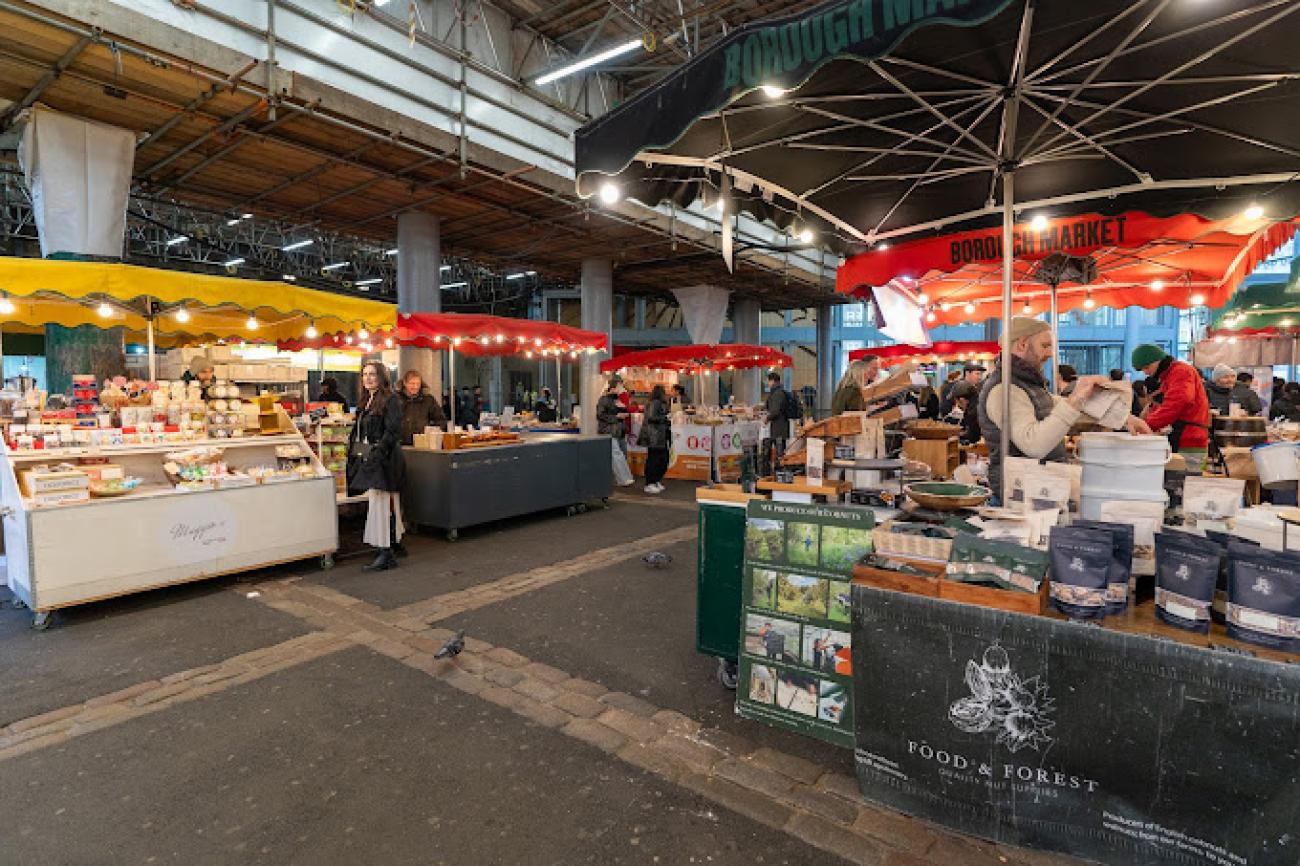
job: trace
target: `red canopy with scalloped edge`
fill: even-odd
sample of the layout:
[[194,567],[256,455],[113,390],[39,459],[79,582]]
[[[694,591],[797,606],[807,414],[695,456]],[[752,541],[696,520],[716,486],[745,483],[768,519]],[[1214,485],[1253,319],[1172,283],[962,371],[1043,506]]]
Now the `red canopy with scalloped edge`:
[[600,372],[607,373],[622,369],[637,367],[673,370],[689,374],[759,367],[787,367],[793,364],[791,357],[770,347],[742,344],[697,344],[662,348],[628,353],[603,361],[600,365]]

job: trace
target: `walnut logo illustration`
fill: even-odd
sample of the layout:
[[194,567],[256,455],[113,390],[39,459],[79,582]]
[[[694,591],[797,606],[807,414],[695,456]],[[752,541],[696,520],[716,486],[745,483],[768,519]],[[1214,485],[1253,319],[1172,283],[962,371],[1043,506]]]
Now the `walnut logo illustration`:
[[980,663],[969,659],[966,669],[965,682],[972,695],[954,701],[949,710],[949,719],[956,728],[968,733],[994,733],[998,744],[1005,745],[1012,754],[1026,747],[1038,751],[1054,741],[1048,732],[1056,725],[1051,716],[1054,711],[1054,699],[1048,696],[1047,685],[1036,676],[1025,680],[1012,671],[1009,656],[1003,648],[996,644],[985,649]]

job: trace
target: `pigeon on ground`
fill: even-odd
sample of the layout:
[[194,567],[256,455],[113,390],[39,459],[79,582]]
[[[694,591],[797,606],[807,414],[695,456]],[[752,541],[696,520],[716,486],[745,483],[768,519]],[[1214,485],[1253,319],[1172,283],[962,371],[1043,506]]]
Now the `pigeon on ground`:
[[649,567],[656,569],[662,569],[667,567],[672,561],[671,555],[660,552],[652,552],[645,555],[642,559]]
[[435,659],[439,659],[456,656],[464,649],[465,643],[465,632],[462,630],[456,633],[452,638],[448,639],[440,649],[435,654]]

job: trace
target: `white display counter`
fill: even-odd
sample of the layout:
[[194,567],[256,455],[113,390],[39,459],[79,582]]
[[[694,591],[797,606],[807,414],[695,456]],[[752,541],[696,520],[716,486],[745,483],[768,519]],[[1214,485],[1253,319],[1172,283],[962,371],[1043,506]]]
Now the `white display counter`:
[[[311,452],[300,433],[290,433],[196,442],[29,451],[4,450],[0,460],[0,492],[9,587],[15,596],[35,612],[35,626],[42,629],[55,608],[317,556],[327,568],[338,545],[334,479]],[[299,444],[316,472],[312,477],[187,492],[173,486],[163,470],[164,454],[197,446],[221,447],[231,471],[277,464],[276,446]],[[23,496],[18,473],[42,464],[50,466],[89,457],[107,457],[144,482],[136,491],[119,497],[48,505]]]

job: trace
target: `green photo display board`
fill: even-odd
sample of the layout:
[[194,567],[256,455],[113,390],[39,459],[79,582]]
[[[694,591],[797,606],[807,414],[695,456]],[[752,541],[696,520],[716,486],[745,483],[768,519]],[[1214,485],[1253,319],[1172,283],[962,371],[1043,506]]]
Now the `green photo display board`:
[[854,563],[871,550],[874,516],[870,509],[756,500],[748,504],[746,529],[737,708],[739,715],[851,748],[853,744],[850,580]]

